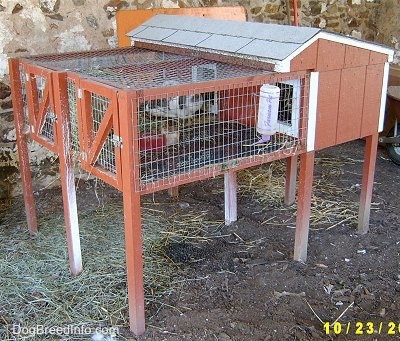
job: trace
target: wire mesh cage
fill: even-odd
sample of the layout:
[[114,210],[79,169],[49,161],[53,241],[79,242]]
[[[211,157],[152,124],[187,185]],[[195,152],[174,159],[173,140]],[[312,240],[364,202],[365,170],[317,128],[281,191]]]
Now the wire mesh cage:
[[[38,107],[46,100],[48,77],[42,72],[35,75],[31,66],[50,72],[67,72],[67,91],[71,137],[70,148],[82,162],[83,167],[90,171],[100,170],[115,179],[120,169],[119,148],[128,142],[122,141],[118,131],[120,124],[133,124],[136,138],[132,145],[137,153],[137,178],[136,191],[151,191],[163,186],[174,186],[184,179],[197,179],[214,175],[230,168],[257,164],[298,152],[305,147],[309,80],[306,72],[282,74],[260,69],[185,55],[130,47],[121,49],[31,57],[24,60],[24,66],[21,71],[21,83],[27,90],[32,89],[31,101]],[[279,93],[274,131],[267,135],[262,133],[257,125],[263,96],[261,89],[266,84],[275,86]],[[48,107],[43,120],[41,134],[51,140],[54,136],[54,116],[52,112],[51,100],[47,99]],[[126,92],[131,100],[133,111],[128,113],[119,111],[117,92]],[[25,86],[27,73],[36,81]],[[56,95],[58,89],[52,89]]]
[[[137,142],[140,180],[138,190],[153,188],[167,183],[173,186],[185,178],[201,178],[211,176],[231,168],[269,161],[298,151],[306,145],[307,91],[309,80],[306,74],[300,75],[277,75],[265,77],[259,80],[236,81],[231,84],[219,85],[217,81],[213,87],[202,87],[198,84],[187,86],[182,90],[176,90],[176,81],[169,79],[164,84],[173,84],[168,88],[163,88],[159,93],[149,95],[145,92],[137,100],[136,112],[137,124],[134,128],[138,133]],[[258,127],[258,119],[260,107],[260,89],[266,83],[277,87],[279,92],[275,130],[271,135],[263,134]]]

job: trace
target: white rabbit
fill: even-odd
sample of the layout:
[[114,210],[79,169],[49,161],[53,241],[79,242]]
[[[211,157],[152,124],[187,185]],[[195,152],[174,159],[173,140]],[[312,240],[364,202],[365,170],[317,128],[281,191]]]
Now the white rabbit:
[[[187,119],[193,117],[202,107],[204,103],[204,99],[202,94],[196,94],[194,95],[189,95],[170,97],[166,99],[156,100],[151,101],[147,102],[145,106],[145,110],[154,116],[163,117],[170,117],[183,119]],[[171,80],[163,83],[165,87],[178,84],[179,83],[175,81]]]

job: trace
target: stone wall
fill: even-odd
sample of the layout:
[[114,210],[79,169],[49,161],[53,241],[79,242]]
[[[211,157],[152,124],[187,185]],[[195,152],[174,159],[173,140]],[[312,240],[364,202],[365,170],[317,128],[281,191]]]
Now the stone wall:
[[[26,55],[106,48],[117,46],[115,13],[122,9],[138,9],[172,7],[224,6],[241,5],[246,8],[249,21],[282,23],[288,24],[288,5],[291,14],[292,1],[264,0],[244,0],[240,1],[218,0],[138,0],[132,1],[106,0],[0,0],[0,199],[18,193],[20,188],[17,170],[18,165],[16,152],[15,133],[13,126],[7,61],[9,57],[18,57]],[[399,49],[400,33],[400,0],[305,0],[298,1],[299,25],[317,27],[373,41],[377,41]],[[56,183],[55,178],[57,171],[55,156],[34,143],[30,143],[31,163],[33,167],[37,189]]]

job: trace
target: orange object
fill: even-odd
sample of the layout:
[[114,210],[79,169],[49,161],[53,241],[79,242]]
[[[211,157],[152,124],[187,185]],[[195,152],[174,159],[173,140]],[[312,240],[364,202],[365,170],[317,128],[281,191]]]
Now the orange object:
[[245,8],[240,6],[229,6],[225,7],[210,7],[188,8],[162,8],[139,10],[121,10],[116,13],[117,26],[118,46],[121,47],[131,46],[130,38],[126,34],[152,17],[158,14],[171,14],[175,15],[198,16],[211,18],[233,20],[242,21],[246,21],[247,17]]

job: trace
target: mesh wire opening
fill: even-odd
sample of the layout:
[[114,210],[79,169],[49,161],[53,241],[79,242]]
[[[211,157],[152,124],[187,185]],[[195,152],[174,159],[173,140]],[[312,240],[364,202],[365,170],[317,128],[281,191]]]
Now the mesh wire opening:
[[272,72],[249,67],[240,66],[219,62],[211,62],[206,59],[163,52],[130,47],[126,48],[101,51],[82,52],[50,56],[37,56],[28,58],[29,61],[46,68],[61,71],[67,71],[77,73],[91,79],[106,83],[118,88],[135,89],[141,89],[158,88],[164,86],[167,80],[174,79],[176,85],[197,83],[209,80],[225,80],[233,78],[267,74]]
[[138,124],[135,128],[138,132],[139,165],[140,185],[147,185],[162,180],[172,185],[188,174],[198,177],[212,176],[215,171],[222,171],[244,162],[251,162],[265,158],[276,152],[289,153],[301,145],[306,145],[306,127],[301,125],[301,121],[308,112],[306,95],[308,83],[308,77],[293,79],[281,76],[270,84],[280,87],[278,116],[276,133],[266,137],[257,131],[257,120],[262,82],[249,81],[218,88],[194,88],[187,92],[167,91],[163,90],[160,94],[140,97],[134,114],[138,114]]
[[70,135],[71,141],[70,139],[71,148],[74,153],[78,153],[80,150],[79,136],[78,123],[78,119],[77,115],[78,111],[77,94],[77,88],[74,80],[69,78],[67,80],[68,103],[69,107]]
[[26,75],[23,68],[22,64],[19,64],[19,68],[21,87],[22,101],[24,116],[24,121],[25,125],[29,126],[29,116],[27,100],[26,81]]
[[[111,129],[103,145],[96,161],[96,164],[109,171],[116,174],[115,153],[115,148],[113,140],[113,129]],[[110,104],[110,99],[98,94],[91,93],[91,103],[93,122],[93,129],[95,133],[97,133],[108,107]]]

